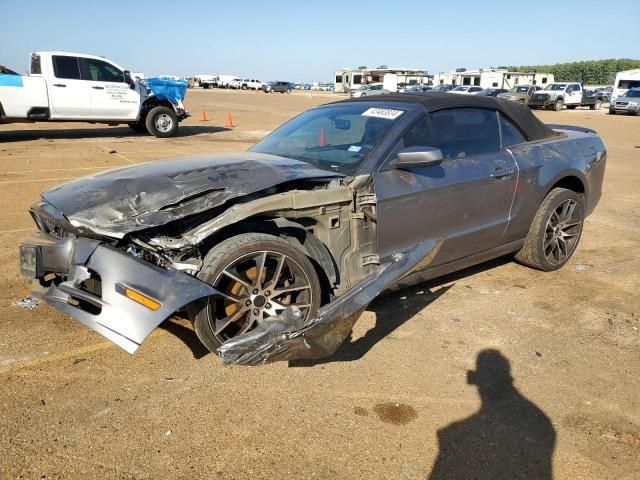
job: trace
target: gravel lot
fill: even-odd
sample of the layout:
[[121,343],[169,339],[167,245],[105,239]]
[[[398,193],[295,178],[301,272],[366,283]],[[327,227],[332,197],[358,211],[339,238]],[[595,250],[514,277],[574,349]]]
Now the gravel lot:
[[[358,322],[351,340],[334,357],[320,362],[280,363],[258,368],[226,367],[200,347],[187,321],[175,318],[153,333],[132,357],[85,327],[42,304],[31,311],[11,304],[29,294],[18,270],[18,243],[34,228],[27,211],[41,191],[63,181],[108,168],[157,159],[244,149],[297,113],[334,97],[300,92],[289,95],[191,89],[185,102],[195,116],[182,124],[178,136],[164,140],[132,133],[128,128],[66,123],[2,125],[0,131],[0,259],[5,267],[0,277],[0,478],[318,478],[389,479],[466,478],[481,465],[504,473],[492,478],[507,478],[509,459],[533,455],[533,462],[552,462],[554,479],[640,479],[640,188],[640,119],[584,110],[537,113],[545,122],[580,125],[596,129],[608,145],[608,161],[604,195],[594,214],[586,222],[581,245],[565,269],[547,274],[524,268],[506,258],[376,300]],[[500,352],[482,354],[478,381],[508,377],[500,358],[508,359],[515,387],[503,402],[492,402],[490,393],[482,409],[477,387],[467,383],[467,371],[475,369],[477,355],[490,348]],[[232,112],[235,128],[225,129],[226,112]],[[448,465],[447,478],[433,463]],[[508,419],[508,428],[498,426],[496,419]],[[209,121],[198,121],[204,107]]]

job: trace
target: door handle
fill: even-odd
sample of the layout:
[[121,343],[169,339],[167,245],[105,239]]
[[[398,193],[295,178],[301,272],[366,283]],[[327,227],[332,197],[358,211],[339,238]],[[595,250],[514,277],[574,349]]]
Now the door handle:
[[99,90],[103,90],[104,88],[105,87],[97,86],[92,86],[93,89]]
[[505,177],[512,176],[515,170],[512,168],[507,168],[507,169],[500,167],[498,167],[489,175],[493,178],[499,179]]
[[66,87],[66,84],[53,84],[53,86],[58,87]]

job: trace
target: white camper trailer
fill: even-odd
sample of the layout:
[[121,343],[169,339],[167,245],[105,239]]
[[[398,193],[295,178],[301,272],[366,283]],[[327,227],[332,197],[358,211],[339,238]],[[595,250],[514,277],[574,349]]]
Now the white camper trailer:
[[613,87],[610,103],[613,104],[617,98],[631,88],[640,88],[640,69],[636,69],[632,70],[622,71],[617,73]]

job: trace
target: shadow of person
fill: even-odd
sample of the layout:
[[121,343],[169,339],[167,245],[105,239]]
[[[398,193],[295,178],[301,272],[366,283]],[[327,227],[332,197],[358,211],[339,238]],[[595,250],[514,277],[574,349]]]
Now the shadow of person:
[[468,418],[450,425],[438,431],[439,453],[428,480],[454,479],[458,480],[473,479],[479,480],[552,479],[552,463],[556,434],[551,422],[544,412],[521,394],[513,385],[509,361],[497,350],[488,349],[478,353],[475,372],[467,372],[467,383],[477,385],[482,404],[478,412]]

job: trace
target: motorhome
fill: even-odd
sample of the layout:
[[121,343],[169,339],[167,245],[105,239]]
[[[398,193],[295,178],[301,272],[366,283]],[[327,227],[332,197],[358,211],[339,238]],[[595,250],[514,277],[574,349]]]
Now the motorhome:
[[611,96],[611,105],[615,102],[616,98],[624,94],[628,90],[632,88],[640,88],[640,69],[633,69],[635,70],[630,70],[618,72],[615,79]]

